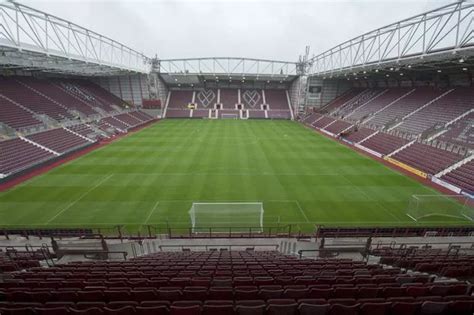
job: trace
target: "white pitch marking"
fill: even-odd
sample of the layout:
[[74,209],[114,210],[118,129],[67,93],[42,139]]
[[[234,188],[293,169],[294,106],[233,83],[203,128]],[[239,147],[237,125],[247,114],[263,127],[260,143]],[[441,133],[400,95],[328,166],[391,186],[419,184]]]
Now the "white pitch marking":
[[157,201],[151,210],[144,223],[142,223],[146,225],[148,222],[150,218],[156,209],[160,202],[158,201]]
[[308,223],[310,222],[301,206],[300,207],[300,202],[299,204],[298,200],[294,200],[294,201],[298,207],[301,213],[305,219]]
[[349,183],[363,194],[367,199],[371,200],[376,203],[387,213],[394,218],[399,222],[402,222],[401,219],[396,216],[388,209],[382,204],[375,200],[372,200],[368,194],[362,189],[357,185],[356,185],[349,179],[343,174],[341,174],[342,177],[346,179]]
[[69,204],[54,216],[45,223],[45,224],[49,224],[50,223],[60,215],[76,204],[79,201],[83,198],[89,193],[93,190],[100,186],[102,184],[107,180],[113,176],[115,174],[109,174],[109,175],[105,177],[101,180],[95,185],[79,196],[79,198],[78,198]]

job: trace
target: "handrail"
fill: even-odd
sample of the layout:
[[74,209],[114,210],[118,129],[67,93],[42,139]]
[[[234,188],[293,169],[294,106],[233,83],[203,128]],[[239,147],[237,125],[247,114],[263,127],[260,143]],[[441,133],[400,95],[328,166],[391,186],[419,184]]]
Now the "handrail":
[[274,247],[277,251],[279,247],[279,244],[199,244],[195,244],[181,245],[177,244],[175,245],[159,245],[160,252],[161,250],[162,252],[162,248],[183,248],[181,249],[187,248],[204,247],[206,251],[210,248],[229,248],[230,251],[233,247],[245,247],[249,248],[262,247]]

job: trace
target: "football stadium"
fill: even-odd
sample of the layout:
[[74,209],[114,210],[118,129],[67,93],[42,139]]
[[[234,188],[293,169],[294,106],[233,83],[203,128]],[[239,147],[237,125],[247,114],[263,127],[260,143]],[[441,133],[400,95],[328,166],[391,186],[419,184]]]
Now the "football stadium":
[[474,2],[462,1],[445,4],[374,29],[311,55],[309,47],[292,61],[239,57],[208,57],[164,58],[148,56],[142,50],[55,15],[18,2],[0,2],[0,314],[52,314],[291,315],[383,315],[474,314],[474,240]]

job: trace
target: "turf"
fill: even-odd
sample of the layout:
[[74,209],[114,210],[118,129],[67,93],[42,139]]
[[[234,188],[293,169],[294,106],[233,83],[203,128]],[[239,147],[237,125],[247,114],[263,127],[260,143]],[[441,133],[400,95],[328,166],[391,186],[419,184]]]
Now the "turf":
[[292,224],[293,228],[310,233],[316,224],[336,226],[384,226],[426,224],[447,225],[468,224],[467,220],[442,217],[432,217],[420,223],[416,223],[406,216],[408,202],[412,194],[437,194],[434,190],[342,145],[292,121],[190,120],[164,120],[92,152],[0,194],[0,226],[66,227],[123,225],[130,231],[142,229],[145,224],[153,225],[160,229],[169,226],[186,229],[190,224],[188,212],[193,202],[264,202],[264,225],[271,226]]

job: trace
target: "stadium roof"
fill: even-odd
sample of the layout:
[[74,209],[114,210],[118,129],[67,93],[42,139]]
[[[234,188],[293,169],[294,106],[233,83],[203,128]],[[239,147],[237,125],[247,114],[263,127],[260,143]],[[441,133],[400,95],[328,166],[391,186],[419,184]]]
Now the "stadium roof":
[[0,2],[0,69],[7,70],[13,70],[18,69],[90,76],[99,75],[112,75],[126,73],[149,73],[149,58],[137,51],[121,43],[71,22],[49,14],[12,1]]
[[454,3],[399,21],[364,34],[340,44],[316,56],[309,60],[312,65],[311,73],[317,76],[330,77],[351,76],[359,76],[371,72],[393,71],[395,69],[406,68],[412,71],[416,70],[425,71],[441,71],[454,68],[458,71],[473,64],[474,48],[473,18],[474,4],[470,1],[459,1]]

